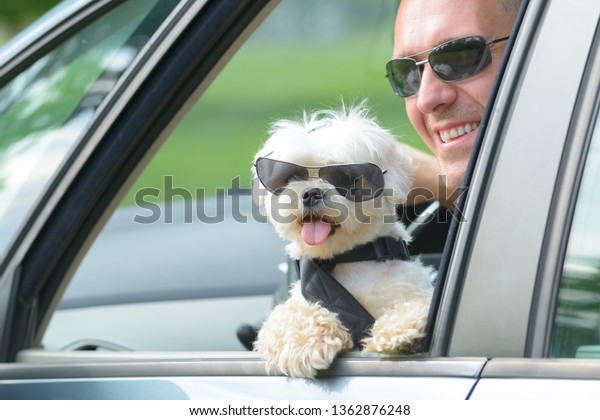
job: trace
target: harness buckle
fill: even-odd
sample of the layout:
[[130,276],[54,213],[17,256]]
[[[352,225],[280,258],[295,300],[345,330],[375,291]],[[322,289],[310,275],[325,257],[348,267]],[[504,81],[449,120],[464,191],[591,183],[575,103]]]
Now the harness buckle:
[[381,238],[373,243],[374,248],[376,257],[376,261],[384,261],[390,259],[397,259],[400,257],[405,259],[409,258],[410,255],[404,241],[400,239],[401,240],[395,240],[390,237]]

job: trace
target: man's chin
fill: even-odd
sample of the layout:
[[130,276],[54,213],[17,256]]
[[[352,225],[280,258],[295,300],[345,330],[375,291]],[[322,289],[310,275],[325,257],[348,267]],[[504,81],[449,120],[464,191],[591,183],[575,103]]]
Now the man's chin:
[[440,187],[439,198],[442,203],[448,206],[453,206],[460,195],[460,191],[464,177],[465,172],[463,168],[463,170],[448,171],[442,172],[442,178],[441,180],[443,184]]

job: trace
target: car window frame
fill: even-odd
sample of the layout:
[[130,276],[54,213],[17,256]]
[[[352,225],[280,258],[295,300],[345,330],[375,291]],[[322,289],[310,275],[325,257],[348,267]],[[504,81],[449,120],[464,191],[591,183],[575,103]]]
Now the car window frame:
[[[128,183],[124,182],[121,186],[113,186],[112,195],[102,198],[105,200],[94,215],[87,220],[84,228],[77,234],[81,237],[71,238],[69,249],[61,251],[60,261],[56,261],[52,267],[48,269],[46,263],[52,259],[53,255],[40,257],[39,250],[47,246],[51,238],[57,237],[50,231],[41,232],[47,239],[39,239],[38,235],[30,234],[32,240],[39,241],[39,244],[33,243],[30,251],[20,260],[14,263],[14,273],[21,267],[26,268],[17,275],[26,278],[39,277],[45,278],[49,286],[41,291],[44,296],[52,296],[50,301],[39,300],[34,302],[34,306],[39,305],[35,310],[40,314],[28,315],[36,317],[37,321],[24,316],[25,322],[17,325],[23,332],[18,335],[16,340],[12,340],[15,344],[23,341],[25,337],[32,334],[33,338],[25,343],[30,344],[40,343],[41,337],[40,333],[47,321],[49,309],[56,305],[60,293],[55,294],[49,293],[53,290],[60,292],[65,282],[98,231],[120,198],[128,188]],[[101,115],[98,119],[98,126],[91,130],[94,137],[86,142],[89,151],[78,157],[81,161],[81,166],[75,166],[76,170],[72,170],[73,173],[80,170],[94,150],[104,139],[105,132],[97,130],[101,124],[108,124],[106,115]],[[149,146],[147,151],[139,152],[139,164],[133,169],[123,170],[122,177],[135,178],[135,174],[140,171],[144,163],[148,161],[161,142],[166,136],[164,131],[159,135],[161,139]],[[194,94],[173,105],[173,107],[182,106],[182,110],[178,111],[181,115],[185,110],[184,102],[192,102],[212,79],[208,75],[205,80],[193,90]],[[18,345],[13,345],[9,350],[3,349],[8,352],[7,360],[13,360],[18,350]],[[50,214],[48,218],[38,222],[42,231],[42,223],[48,224],[59,225]],[[76,194],[62,191],[57,200],[65,201]],[[127,104],[123,104],[111,111],[111,116],[117,120],[116,116]],[[62,180],[64,186],[78,181],[65,175]],[[39,267],[43,267],[43,271],[36,271],[29,268],[32,261]],[[269,7],[275,7],[276,1],[269,2]],[[172,126],[177,118],[165,125]],[[28,326],[28,322],[33,322],[33,330]],[[244,39],[236,39],[235,43],[241,43]],[[61,201],[54,204],[60,209]],[[428,360],[419,355],[418,360]],[[216,69],[212,69],[210,73],[215,74]],[[88,237],[87,232],[92,234]]]
[[[457,277],[457,271],[464,270],[469,261],[469,254],[457,256],[457,248],[455,248],[450,264],[449,276],[454,276],[451,282],[445,286],[440,310],[443,317],[440,322],[435,324],[435,339],[429,357],[443,357],[452,356],[449,351],[450,346],[461,340],[454,333],[456,310],[462,298],[461,293],[463,286],[462,280]],[[227,54],[231,54],[232,46],[239,46],[243,39],[235,39],[228,47],[228,52],[224,52],[215,60],[221,63],[203,75],[201,84],[196,81],[193,89],[177,101],[170,110],[172,119],[154,133],[146,149],[137,155],[135,164],[125,168],[121,168],[118,181],[135,178],[135,175],[150,158],[177,119],[174,115],[180,116],[185,112],[187,104],[191,104],[203,91],[227,58]],[[82,253],[90,243],[102,222],[118,203],[128,187],[128,182],[120,183],[116,181],[105,193],[103,205],[86,225],[87,231],[63,258],[62,265],[52,272],[44,275],[59,283],[53,285],[55,292],[76,264]],[[502,121],[507,118],[511,110],[506,104],[511,102],[510,95],[517,89],[520,79],[514,75],[519,73],[527,60],[527,49],[536,34],[532,33],[526,36],[519,36],[505,74],[505,78],[510,76],[510,82],[500,84],[498,97],[494,105],[495,110],[502,106],[503,115],[496,115],[491,109],[489,127],[485,134],[486,141],[492,149],[498,144],[489,138],[502,135]],[[476,213],[488,197],[481,192],[483,188],[480,184],[470,191],[471,198],[467,201],[467,209]],[[527,9],[528,23],[533,26],[544,12],[544,3],[532,1],[535,7]],[[14,360],[19,348],[12,348],[6,354],[6,349],[2,349],[5,360]],[[477,165],[488,164],[491,160],[489,149],[483,151],[483,163]],[[455,245],[460,247],[466,233],[459,230]],[[35,340],[29,341],[23,337],[16,342],[32,344]],[[41,308],[45,315],[52,304],[48,303]],[[265,2],[263,7],[274,7],[274,2]],[[15,273],[18,268],[17,264],[11,274]],[[426,361],[430,358],[421,358],[417,360]],[[440,329],[444,327],[449,327],[444,332]],[[489,176],[480,172],[478,176]],[[24,329],[30,334],[33,330]],[[474,182],[483,182],[480,178]],[[249,29],[244,27],[244,32]],[[476,165],[473,170],[478,170]],[[88,238],[87,233],[92,233]],[[267,9],[261,9],[264,13]],[[99,141],[101,136],[97,134]],[[43,323],[35,326],[40,327]]]
[[[93,240],[94,235],[86,238],[78,238],[71,247],[70,253],[64,258],[65,262],[54,272],[47,270],[41,274],[45,277],[52,279],[48,281],[52,284],[51,289],[58,290],[64,287],[65,274],[72,271],[83,255]],[[39,343],[41,339],[41,332],[49,319],[48,312],[48,308],[53,307],[57,304],[60,293],[52,296],[52,302],[43,302],[41,310],[44,315],[39,317],[41,321],[34,336],[33,343]],[[128,182],[124,182],[122,186],[113,187],[118,190],[110,199],[112,201],[99,217],[106,221],[107,216],[116,205],[120,198],[120,194],[124,194],[128,187]],[[139,157],[140,161],[145,163],[149,160],[153,153],[160,145],[161,140],[148,147],[150,148],[144,155]],[[193,95],[186,99],[190,103],[193,97],[198,97],[206,85],[211,81],[209,77],[200,84]],[[102,225],[102,222],[97,224],[87,221],[88,226],[86,229],[97,232]],[[135,178],[135,174],[141,170],[143,163],[141,163],[128,174],[124,176],[130,179]],[[24,259],[24,267],[29,266],[28,261],[32,261],[36,250],[32,250]],[[31,277],[35,275],[26,272],[25,275]],[[270,2],[270,6],[274,7],[276,2]],[[100,134],[96,133],[96,138],[101,139]],[[10,357],[14,357],[16,353],[12,352]],[[167,124],[172,126],[175,120]],[[38,266],[46,266],[43,264],[37,263]],[[163,132],[162,141],[166,137]],[[420,356],[419,360],[427,360]],[[76,246],[82,246],[81,250]],[[50,295],[51,294],[44,291],[45,294]],[[102,122],[102,117],[98,119]],[[48,257],[44,258],[47,262]],[[73,180],[68,180],[69,183]],[[214,68],[212,72],[214,75]]]

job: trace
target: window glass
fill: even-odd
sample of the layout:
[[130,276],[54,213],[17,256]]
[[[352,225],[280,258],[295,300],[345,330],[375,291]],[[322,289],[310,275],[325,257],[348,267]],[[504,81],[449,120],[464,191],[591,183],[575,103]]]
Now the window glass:
[[130,0],[110,11],[38,60],[18,76],[0,88],[0,195],[0,256],[4,252],[12,237],[23,222],[43,190],[56,172],[79,136],[88,126],[100,104],[135,58],[137,54],[177,2],[152,0]]
[[599,221],[600,213],[600,120],[598,118],[589,151],[587,156],[569,240],[560,289],[552,351],[555,357],[567,357],[600,358],[600,225]]
[[159,351],[244,350],[239,338],[260,325],[277,295],[286,292],[284,243],[253,205],[249,191],[252,157],[266,138],[269,124],[277,119],[301,117],[303,112],[355,103],[366,99],[382,125],[393,130],[407,142],[421,146],[404,112],[404,103],[394,95],[385,76],[385,65],[392,53],[393,31],[397,2],[352,0],[283,0],[233,58],[156,154],[94,244],[72,280],[44,338],[45,348],[85,348],[104,347]]

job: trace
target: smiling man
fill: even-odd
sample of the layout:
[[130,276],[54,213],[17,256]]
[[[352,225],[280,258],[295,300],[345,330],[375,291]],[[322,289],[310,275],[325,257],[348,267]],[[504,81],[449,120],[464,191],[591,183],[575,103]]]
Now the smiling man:
[[387,74],[397,95],[405,98],[407,114],[412,124],[435,157],[414,151],[414,159],[418,166],[414,186],[427,188],[443,201],[438,183],[440,173],[450,193],[461,185],[483,114],[498,68],[509,35],[520,4],[520,0],[401,0],[396,20],[393,59],[387,64]]

